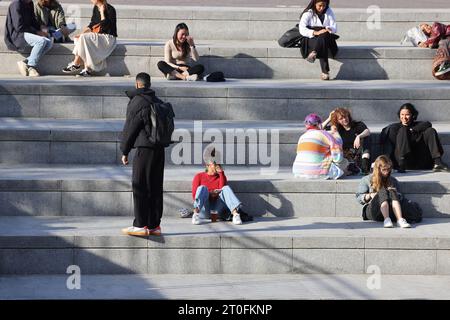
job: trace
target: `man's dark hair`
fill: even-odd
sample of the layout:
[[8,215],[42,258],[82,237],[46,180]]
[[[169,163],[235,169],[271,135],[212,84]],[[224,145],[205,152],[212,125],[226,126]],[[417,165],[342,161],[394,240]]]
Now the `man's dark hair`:
[[411,114],[414,121],[417,120],[419,112],[417,110],[411,103],[406,103],[402,105],[398,111],[398,117],[400,117],[400,112],[405,109],[410,111]]
[[139,73],[136,77],[136,81],[144,86],[144,88],[150,88],[151,84],[151,79],[149,74],[142,72],[143,73]]

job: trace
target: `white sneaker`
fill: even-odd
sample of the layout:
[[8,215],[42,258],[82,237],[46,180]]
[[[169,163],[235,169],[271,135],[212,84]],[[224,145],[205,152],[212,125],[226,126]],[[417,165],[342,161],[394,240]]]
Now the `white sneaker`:
[[407,222],[403,217],[401,220],[400,218],[397,222],[398,226],[402,228],[411,228],[411,225],[408,223]]
[[26,61],[18,61],[17,63],[19,71],[22,76],[28,76],[28,67],[26,63],[24,62]]
[[200,225],[201,221],[200,222],[200,217],[199,213],[195,213],[194,211],[194,214],[192,216],[192,224],[196,225]]
[[28,76],[31,77],[39,77],[40,75],[38,71],[37,72],[36,68],[30,66],[29,68],[28,66]]
[[122,233],[129,235],[142,236],[148,236],[149,234],[148,228],[144,227],[142,228],[131,226],[133,227],[130,227],[122,229]]
[[385,219],[384,222],[384,228],[393,228],[393,224],[390,218],[389,217]]
[[167,74],[166,77],[167,80],[177,80],[179,79],[175,76],[170,74]]
[[237,225],[241,225],[242,223],[242,222],[241,218],[239,214],[236,214],[234,215],[232,220],[233,224]]
[[198,79],[198,75],[196,74],[191,75],[187,76],[185,80],[188,81],[197,81]]

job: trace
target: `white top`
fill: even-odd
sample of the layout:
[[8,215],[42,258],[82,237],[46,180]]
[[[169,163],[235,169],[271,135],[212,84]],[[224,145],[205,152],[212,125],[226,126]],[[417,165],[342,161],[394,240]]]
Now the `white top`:
[[299,24],[299,30],[301,35],[305,37],[312,38],[314,37],[313,32],[315,31],[307,28],[308,27],[328,27],[331,29],[331,33],[337,33],[337,26],[335,17],[334,13],[331,8],[328,8],[325,14],[324,22],[322,23],[318,16],[314,13],[312,9],[304,13],[301,18]]
[[173,41],[174,40],[170,40],[166,42],[164,50],[164,61],[173,67],[177,68],[177,64],[181,64],[188,65],[192,61],[189,61],[189,58],[195,61],[198,61],[199,57],[198,53],[195,47],[191,47],[190,53],[190,57],[183,57],[181,51],[178,51]]

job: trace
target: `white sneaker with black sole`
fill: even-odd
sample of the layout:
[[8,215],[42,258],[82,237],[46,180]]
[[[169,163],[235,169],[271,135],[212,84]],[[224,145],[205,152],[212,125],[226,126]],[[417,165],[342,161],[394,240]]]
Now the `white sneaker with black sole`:
[[69,74],[73,74],[81,70],[81,66],[79,64],[78,66],[76,65],[72,62],[73,63],[68,63],[70,64],[61,71],[64,73]]

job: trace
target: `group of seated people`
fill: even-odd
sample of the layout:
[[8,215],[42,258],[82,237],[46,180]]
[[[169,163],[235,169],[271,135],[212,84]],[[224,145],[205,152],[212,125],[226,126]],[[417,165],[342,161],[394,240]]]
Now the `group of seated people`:
[[[296,158],[293,165],[293,174],[297,177],[312,179],[316,178],[337,179],[348,175],[360,173],[366,175],[370,173],[371,164],[370,159],[370,130],[363,122],[353,120],[350,111],[345,108],[337,108],[331,112],[329,118],[324,121],[316,114],[310,114],[305,119],[306,132],[299,138]],[[391,124],[383,129],[380,136],[381,151],[388,156],[399,173],[404,173],[408,170],[426,170],[431,169],[435,172],[450,171],[447,165],[442,161],[443,149],[437,132],[429,121],[418,121],[418,111],[411,103],[405,103],[398,111],[399,122]]]
[[[14,0],[9,6],[5,29],[4,39],[8,49],[22,53],[32,46],[30,54],[27,58],[18,62],[19,72],[24,76],[36,77],[40,75],[38,68],[38,63],[42,58],[52,47],[54,42],[72,42],[68,35],[75,29],[68,28],[62,6],[57,0],[37,0],[35,4],[32,0]],[[90,23],[80,34],[74,37],[74,59],[61,71],[67,74],[75,74],[86,77],[93,75],[93,72],[100,72],[106,68],[106,60],[112,53],[117,45],[117,21],[115,8],[104,0],[90,0],[94,6]],[[193,39],[186,24],[181,23],[176,26],[173,38],[165,43],[164,60],[158,63],[158,67],[168,80],[178,80],[195,81],[200,79],[204,71],[204,66],[192,64],[200,59]]]
[[[75,30],[68,27],[62,6],[57,0],[37,0],[33,5],[33,0],[13,0],[9,8],[5,31],[5,41],[9,49],[23,53],[28,47],[32,47],[31,53],[27,59],[18,62],[18,67],[21,74],[25,76],[40,76],[37,67],[40,60],[51,48],[54,41],[61,42],[72,42],[68,35]],[[81,34],[75,36],[74,59],[62,71],[69,74],[77,74],[81,76],[89,76],[106,68],[106,59],[112,54],[117,44],[117,32],[116,9],[104,0],[90,0],[94,6],[91,21]],[[317,58],[320,62],[322,80],[330,80],[329,54],[334,58],[338,52],[337,39],[337,22],[329,0],[311,0],[300,16],[299,31],[302,37],[300,54],[308,61],[314,63]],[[168,80],[178,80],[195,81],[201,79],[205,69],[203,65],[199,64],[199,55],[193,38],[189,33],[188,26],[184,23],[179,23],[175,28],[172,39],[166,42],[164,49],[164,60],[157,63],[157,67]],[[432,26],[428,24],[421,24],[419,29],[425,40],[416,44],[421,47],[438,48],[436,57],[433,63],[433,76],[439,79],[450,79],[450,26],[435,22]]]

